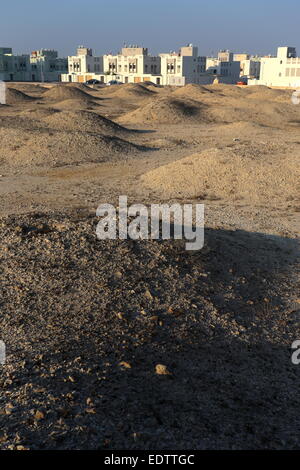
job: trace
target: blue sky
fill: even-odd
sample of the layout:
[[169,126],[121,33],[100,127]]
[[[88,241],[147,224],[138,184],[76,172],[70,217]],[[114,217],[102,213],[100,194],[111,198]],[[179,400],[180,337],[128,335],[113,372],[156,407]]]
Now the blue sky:
[[0,12],[0,46],[12,46],[14,51],[26,53],[38,48],[53,48],[58,50],[61,56],[71,55],[79,44],[90,46],[98,53],[117,52],[124,43],[144,45],[154,54],[174,50],[190,42],[199,46],[199,54],[208,55],[222,48],[230,49],[236,52],[265,53],[274,53],[278,45],[288,45],[297,47],[300,56],[300,0],[288,0],[284,2],[277,0],[212,0],[208,1],[196,0],[73,0],[15,0],[1,4]]

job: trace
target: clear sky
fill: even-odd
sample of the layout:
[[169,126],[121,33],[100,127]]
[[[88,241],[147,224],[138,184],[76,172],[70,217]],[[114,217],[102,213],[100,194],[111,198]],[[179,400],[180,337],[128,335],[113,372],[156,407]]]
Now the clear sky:
[[0,10],[0,46],[13,47],[15,53],[28,53],[32,50],[43,48],[53,48],[59,51],[60,56],[72,55],[78,45],[91,46],[97,54],[119,51],[124,43],[142,45],[149,48],[150,53],[166,52],[177,49],[182,45],[192,43],[199,46],[199,54],[208,55],[221,49],[229,49],[235,52],[266,53],[275,53],[277,46],[284,45],[296,46],[300,56],[300,0],[206,0],[41,0],[19,0],[3,1]]

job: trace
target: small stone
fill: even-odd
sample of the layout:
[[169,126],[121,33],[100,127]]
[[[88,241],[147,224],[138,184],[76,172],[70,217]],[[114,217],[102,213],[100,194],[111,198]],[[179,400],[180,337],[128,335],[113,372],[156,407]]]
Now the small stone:
[[153,297],[149,290],[147,289],[144,294],[144,297],[150,301],[154,300],[153,299]]
[[168,370],[167,366],[161,364],[157,364],[159,365],[156,365],[155,370],[157,375],[171,375],[171,374]]
[[119,363],[119,366],[125,369],[130,369],[132,368],[130,364],[127,362],[123,361]]
[[151,318],[150,316],[150,321],[154,323],[158,323],[159,321],[159,317],[157,316],[152,316]]
[[45,414],[41,411],[37,410],[34,416],[35,420],[39,421],[45,418]]
[[13,411],[14,407],[12,403],[8,403],[5,408],[5,414],[7,415],[11,415],[12,413],[12,409]]

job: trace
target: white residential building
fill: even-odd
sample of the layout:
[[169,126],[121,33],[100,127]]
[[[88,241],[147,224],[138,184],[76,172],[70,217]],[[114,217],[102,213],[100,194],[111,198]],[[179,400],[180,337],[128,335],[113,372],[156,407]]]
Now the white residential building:
[[61,80],[61,74],[68,72],[68,62],[66,58],[58,58],[58,52],[54,50],[42,49],[41,50],[33,51],[30,56],[31,70],[30,79],[31,81],[48,82],[55,82]]
[[96,79],[100,81],[104,81],[103,70],[103,56],[93,56],[93,52],[92,49],[82,46],[77,47],[77,54],[74,56],[68,56],[68,73],[66,73],[61,76],[61,80],[65,82],[78,82],[82,83],[88,80],[92,79]]
[[198,48],[190,44],[188,46],[182,47],[179,52],[172,52],[165,54],[160,54],[161,64],[162,85],[181,86],[192,83],[199,84],[207,84],[206,63],[206,57],[198,56]]
[[11,48],[4,47],[0,47],[0,81],[30,81],[30,55],[14,55]]
[[234,60],[234,54],[229,51],[220,51],[217,58],[207,58],[206,65],[206,69],[207,73],[213,75],[215,78],[215,80],[221,83],[231,84],[235,84],[239,81],[240,77],[240,62]]
[[249,60],[251,58],[250,54],[246,53],[234,53],[233,56],[233,60],[236,61],[241,62],[247,60]]
[[106,81],[113,79],[119,80],[124,83],[137,83],[147,81],[151,81],[158,85],[161,84],[161,66],[160,57],[149,55],[147,48],[136,46],[124,46],[120,53],[116,55],[108,54],[103,56],[104,72],[106,76]]
[[242,60],[240,63],[240,76],[242,80],[246,80],[247,81],[250,79],[259,79],[260,75],[261,62],[260,58],[256,58],[255,57],[246,60]]
[[255,85],[264,85],[272,87],[289,87],[294,88],[300,86],[300,57],[297,57],[296,48],[287,46],[278,48],[276,57],[261,57],[261,63],[260,76],[258,80],[249,80],[248,84]]

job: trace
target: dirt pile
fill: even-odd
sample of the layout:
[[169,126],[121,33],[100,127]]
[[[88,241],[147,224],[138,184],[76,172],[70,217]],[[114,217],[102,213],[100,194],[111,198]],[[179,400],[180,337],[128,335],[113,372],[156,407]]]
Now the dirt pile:
[[109,161],[113,161],[117,159],[126,159],[127,155],[134,155],[144,149],[116,136],[84,133],[85,132],[57,130],[43,128],[29,129],[7,128],[0,127],[0,138],[1,142],[0,155],[0,160],[2,164],[19,167],[26,166],[61,166],[73,164]]
[[291,95],[285,91],[279,90],[272,90],[266,87],[256,90],[246,89],[228,85],[209,85],[205,86],[195,85],[187,85],[172,92],[167,96],[155,96],[147,102],[135,110],[120,116],[120,122],[139,123],[183,124],[188,123],[226,123],[245,122],[259,125],[282,128],[290,125],[290,122],[297,122],[300,118],[300,106],[292,105]]
[[32,93],[35,97],[35,95],[44,93],[48,88],[47,87],[37,83],[24,83],[20,82],[16,83],[11,83],[7,82],[6,84],[7,88],[13,88],[27,94],[31,95]]
[[100,91],[104,93],[116,97],[124,99],[141,98],[145,98],[155,96],[155,91],[153,91],[148,87],[142,84],[134,83],[129,84],[117,85],[110,86]]
[[194,84],[189,84],[185,86],[177,88],[173,93],[172,96],[180,97],[184,98],[193,99],[200,99],[200,101],[203,97],[203,94],[212,94],[214,90],[210,90],[208,87],[200,85]]
[[278,148],[269,144],[268,146],[262,143],[240,144],[231,149],[211,149],[185,158],[158,168],[147,173],[142,177],[142,181],[147,187],[157,191],[167,197],[194,198],[205,200],[243,201],[244,204],[262,203],[275,205],[277,201],[294,199],[299,201],[300,153],[296,155],[284,154],[284,146]]
[[91,101],[96,99],[85,91],[76,86],[58,85],[51,88],[44,93],[43,96],[46,99],[59,102],[67,100]]
[[98,241],[95,234],[97,219],[77,214],[69,216],[52,213],[1,219],[0,228],[2,286],[0,326],[1,336],[7,347],[7,364],[0,380],[5,399],[1,416],[1,449],[84,449],[239,449],[295,449],[300,447],[299,435],[295,433],[300,408],[298,370],[290,363],[291,345],[297,335],[296,318],[285,299],[287,289],[293,289],[292,262],[289,255],[294,241],[269,239],[260,234],[238,231],[206,230],[206,249],[192,255],[186,252],[182,243],[170,241],[160,242]]
[[170,124],[174,123],[203,122],[209,122],[209,117],[206,111],[206,107],[197,101],[184,99],[175,99],[170,97],[154,99],[145,105],[132,112],[123,115],[118,121],[124,123],[132,123],[163,123]]
[[6,91],[6,104],[9,105],[15,105],[27,103],[36,99],[19,90],[12,88],[7,88]]
[[43,120],[50,128],[76,131],[76,130],[93,133],[101,133],[113,135],[129,133],[130,131],[114,122],[93,112],[85,111],[78,111],[76,112],[68,111],[52,113]]

